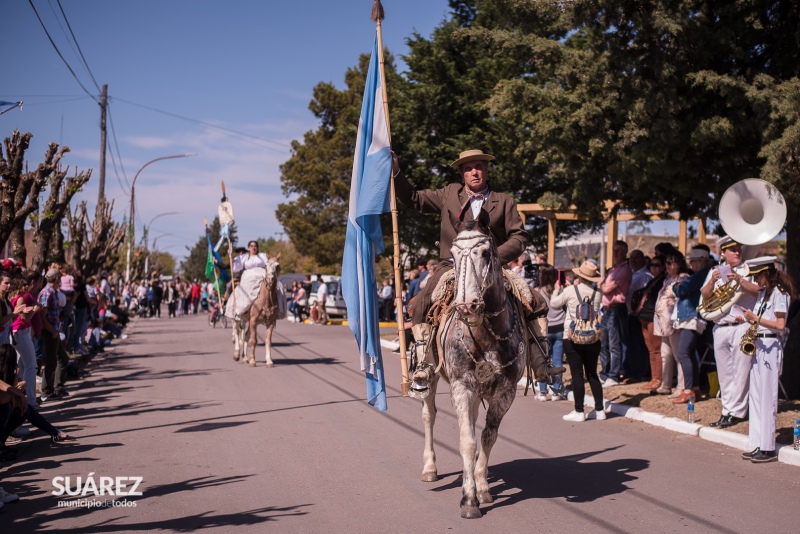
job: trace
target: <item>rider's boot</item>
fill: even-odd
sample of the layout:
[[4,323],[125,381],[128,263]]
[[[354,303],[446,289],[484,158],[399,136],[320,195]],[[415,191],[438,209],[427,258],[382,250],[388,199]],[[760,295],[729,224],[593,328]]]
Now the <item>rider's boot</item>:
[[414,348],[414,354],[411,359],[409,371],[412,373],[409,394],[412,398],[422,399],[426,398],[430,391],[430,383],[434,375],[434,369],[432,363],[426,360],[426,350],[431,333],[432,327],[426,323],[415,325],[412,326],[412,333],[415,339]]
[[539,382],[551,382],[550,378],[566,372],[565,367],[554,367],[549,357],[549,343],[547,339],[547,319],[545,315],[544,317],[534,317],[528,319],[529,332],[531,337],[530,342],[530,356],[535,380]]

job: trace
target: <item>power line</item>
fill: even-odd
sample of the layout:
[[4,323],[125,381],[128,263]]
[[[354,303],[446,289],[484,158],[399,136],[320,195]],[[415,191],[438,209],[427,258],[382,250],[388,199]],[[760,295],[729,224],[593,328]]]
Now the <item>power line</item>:
[[86,60],[65,13],[61,4],[60,0],[56,0],[60,10],[69,30],[73,40],[77,48],[81,58],[94,84],[98,91],[100,91],[100,88]]
[[276,145],[282,148],[291,148],[290,145],[277,141],[241,132],[231,129],[177,114],[127,100],[115,96],[114,99],[126,103],[176,118],[203,125],[207,127],[223,131],[244,137]]
[[43,22],[32,1],[33,0],[28,0],[28,1],[47,36],[51,44],[70,72],[76,81],[86,94],[90,96],[94,101],[99,103],[94,95],[91,94],[81,82],[54,42]]
[[[129,191],[130,185],[125,172],[121,154],[119,148],[113,120],[111,113],[111,107],[109,106],[107,107],[109,122],[111,126],[112,136],[117,153],[120,162],[120,166],[125,182]],[[119,174],[117,172],[116,165],[114,165],[114,169],[119,183],[125,193],[126,190],[119,178]],[[114,162],[113,151],[111,151],[112,159],[112,165]],[[125,195],[130,195],[127,191]]]

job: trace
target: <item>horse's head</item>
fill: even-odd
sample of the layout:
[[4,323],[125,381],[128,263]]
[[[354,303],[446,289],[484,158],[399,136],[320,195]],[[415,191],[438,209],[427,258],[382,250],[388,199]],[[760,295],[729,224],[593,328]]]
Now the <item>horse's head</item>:
[[279,262],[281,254],[279,253],[275,258],[271,258],[267,263],[266,268],[266,277],[265,282],[270,286],[274,285],[277,281],[280,274],[280,264]]
[[496,245],[488,228],[489,216],[482,208],[476,220],[464,222],[449,211],[450,221],[456,233],[451,250],[454,259],[455,275],[455,293],[453,304],[459,314],[465,318],[482,316],[485,310],[485,293],[495,283],[500,267]]

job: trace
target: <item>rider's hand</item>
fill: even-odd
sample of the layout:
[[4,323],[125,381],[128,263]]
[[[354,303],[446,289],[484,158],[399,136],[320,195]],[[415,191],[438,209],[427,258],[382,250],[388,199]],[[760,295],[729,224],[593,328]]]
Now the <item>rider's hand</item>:
[[393,150],[392,152],[391,150],[392,160],[392,176],[396,175],[400,170],[399,162],[397,157]]

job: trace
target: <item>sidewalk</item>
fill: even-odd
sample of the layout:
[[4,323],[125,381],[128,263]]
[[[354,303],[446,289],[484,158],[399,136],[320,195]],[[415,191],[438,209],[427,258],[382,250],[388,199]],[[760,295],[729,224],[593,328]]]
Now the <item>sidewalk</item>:
[[[670,417],[635,407],[610,401],[604,399],[605,411],[634,420],[643,422],[675,432],[693,436],[697,436],[704,440],[728,446],[743,452],[751,450],[748,436],[740,433],[718,429],[695,423],[690,423],[676,417]],[[800,450],[794,450],[791,445],[776,444],[776,450],[778,454],[778,461],[789,465],[800,466]],[[584,406],[594,407],[594,397],[587,393],[584,402]],[[568,400],[574,403],[574,396],[572,390],[568,390]],[[527,379],[523,378],[517,385],[524,388]]]

